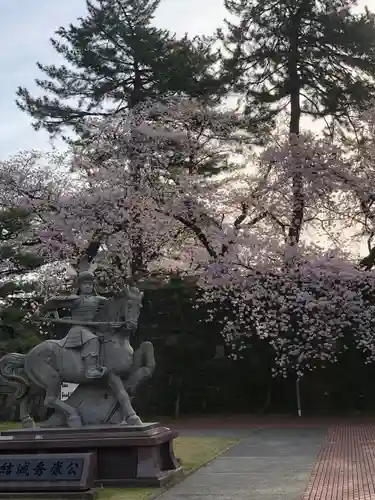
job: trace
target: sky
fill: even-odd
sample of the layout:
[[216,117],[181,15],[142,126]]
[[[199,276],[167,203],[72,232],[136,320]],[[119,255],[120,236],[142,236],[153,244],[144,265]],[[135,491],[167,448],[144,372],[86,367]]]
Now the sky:
[[[36,61],[48,64],[58,64],[61,60],[48,41],[59,26],[66,26],[85,13],[85,0],[0,0],[1,11],[0,22],[0,63],[2,69],[0,79],[0,160],[21,150],[36,149],[50,149],[48,134],[42,131],[36,133],[31,126],[31,119],[24,113],[18,109],[15,103],[15,93],[18,86],[24,86],[31,91],[36,88],[33,80],[42,75],[36,66]],[[162,0],[154,22],[158,27],[167,29],[180,35],[212,34],[226,16],[222,0]]]

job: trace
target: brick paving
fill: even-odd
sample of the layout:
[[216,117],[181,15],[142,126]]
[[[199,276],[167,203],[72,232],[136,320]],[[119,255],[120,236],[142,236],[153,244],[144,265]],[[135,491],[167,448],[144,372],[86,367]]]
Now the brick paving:
[[311,476],[310,481],[302,500],[375,500],[375,424],[366,425],[354,424],[350,425],[337,425],[330,428],[318,456],[317,461]]

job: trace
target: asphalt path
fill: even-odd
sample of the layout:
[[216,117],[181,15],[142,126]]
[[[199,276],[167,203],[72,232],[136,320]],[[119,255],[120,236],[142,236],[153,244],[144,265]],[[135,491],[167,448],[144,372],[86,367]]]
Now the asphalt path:
[[256,429],[237,429],[185,430],[181,431],[181,435],[211,435],[242,438],[240,442],[211,463],[189,476],[183,481],[162,494],[159,498],[165,500],[301,500],[309,482],[320,449],[328,430],[324,426],[316,429],[274,429],[270,428]]

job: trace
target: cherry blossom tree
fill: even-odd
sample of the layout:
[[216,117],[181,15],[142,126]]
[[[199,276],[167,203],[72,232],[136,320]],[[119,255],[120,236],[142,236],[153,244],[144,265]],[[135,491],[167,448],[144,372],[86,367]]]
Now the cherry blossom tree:
[[211,178],[216,171],[232,168],[231,155],[241,147],[239,133],[241,121],[237,114],[206,106],[199,106],[196,101],[180,99],[163,104],[149,102],[138,107],[136,112],[119,114],[110,120],[88,120],[83,140],[76,144],[66,157],[53,158],[49,168],[44,165],[50,160],[40,157],[35,153],[22,155],[5,162],[1,170],[1,180],[9,203],[20,204],[33,213],[33,224],[27,237],[51,262],[62,259],[72,260],[84,257],[90,262],[100,254],[101,263],[115,264],[117,275],[126,276],[134,274],[133,265],[138,247],[134,248],[134,235],[141,236],[142,259],[147,263],[157,260],[194,238],[205,245],[208,252],[214,252],[208,239],[203,236],[203,227],[221,226],[215,221],[212,200],[221,182]]
[[[256,226],[242,226],[229,250],[211,264],[202,285],[205,289],[204,299],[214,304],[221,303],[233,311],[224,319],[223,334],[228,344],[233,346],[234,355],[238,356],[238,345],[244,349],[253,332],[270,343],[275,353],[275,372],[284,375],[294,373],[299,379],[305,371],[338,359],[339,352],[345,348],[344,338],[347,333],[355,337],[358,345],[368,355],[373,337],[371,319],[375,274],[361,270],[358,265],[359,257],[350,246],[356,229],[353,222],[362,208],[363,200],[371,199],[372,185],[369,162],[365,171],[360,166],[366,159],[358,157],[355,165],[345,149],[323,138],[315,138],[310,134],[303,134],[291,144],[287,137],[280,138],[260,155],[253,156],[257,173],[237,179],[242,183],[237,192],[252,214],[263,215]],[[305,202],[299,224],[300,241],[298,247],[290,238],[290,227],[293,222],[293,177],[297,167],[304,179]],[[344,227],[352,228],[350,237],[342,231]],[[251,190],[257,184],[258,190]]]
[[366,270],[372,270],[375,264],[375,249],[373,243],[375,232],[375,215],[374,198],[375,188],[374,181],[375,129],[375,108],[371,108],[351,118],[354,132],[351,136],[340,130],[340,138],[341,146],[345,151],[351,166],[350,175],[346,175],[344,180],[349,187],[346,191],[346,197],[342,197],[341,209],[342,219],[351,229],[353,237],[361,241],[366,241],[367,253],[360,261],[361,267]]
[[227,305],[229,297],[230,312],[225,319],[223,327],[224,337],[229,346],[233,346],[233,355],[237,357],[247,344],[250,331],[269,342],[275,352],[275,374],[286,376],[291,373],[301,377],[305,371],[324,366],[329,362],[337,361],[340,351],[345,348],[345,335],[353,334],[362,346],[371,344],[367,339],[373,337],[370,319],[371,299],[375,290],[375,276],[370,273],[364,275],[363,271],[358,270],[346,260],[333,255],[321,254],[306,256],[293,269],[289,268],[281,272],[274,268],[267,269],[249,268],[246,273],[242,268],[236,272],[231,269],[230,278],[222,272],[223,268],[217,265],[215,271],[220,275],[210,277],[211,287],[207,287],[205,299],[213,303],[219,299]]
[[[369,302],[373,287],[373,274],[357,268],[358,256],[351,254],[341,228],[356,212],[361,198],[370,195],[370,169],[365,177],[359,165],[366,160],[358,156],[357,164],[342,146],[310,134],[302,134],[292,142],[287,134],[270,138],[270,146],[258,155],[251,150],[251,139],[243,131],[241,116],[215,108],[205,107],[194,101],[178,99],[165,104],[148,102],[131,113],[119,114],[114,120],[87,120],[85,138],[66,156],[46,159],[35,154],[21,156],[4,163],[0,171],[4,203],[27,207],[34,222],[19,244],[31,244],[50,261],[86,259],[97,263],[104,274],[114,267],[115,274],[106,276],[111,285],[133,275],[132,262],[134,255],[133,236],[141,236],[143,259],[149,266],[167,256],[191,256],[191,273],[200,273],[205,302],[229,305],[231,312],[224,321],[223,334],[229,345],[237,346],[250,335],[250,329],[274,347],[276,372],[285,375],[292,372],[299,377],[307,370],[336,359],[344,345],[343,338],[349,330],[356,331],[360,348],[370,353],[371,321]],[[290,228],[295,222],[293,211],[293,180],[296,169],[303,174],[305,201],[297,230],[300,236],[298,246],[290,238]],[[219,166],[228,168],[227,176],[212,176]],[[235,170],[236,163],[253,166],[251,170]],[[309,231],[322,239],[312,243]],[[345,217],[343,207],[347,208],[349,216]]]

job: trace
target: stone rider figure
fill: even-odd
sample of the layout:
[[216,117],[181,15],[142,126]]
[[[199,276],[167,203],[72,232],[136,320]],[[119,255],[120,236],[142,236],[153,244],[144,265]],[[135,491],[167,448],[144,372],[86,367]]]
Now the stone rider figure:
[[100,354],[100,340],[93,326],[88,324],[94,321],[100,308],[108,299],[95,294],[94,287],[94,275],[88,271],[83,271],[77,276],[78,288],[78,294],[66,297],[58,297],[48,300],[46,304],[41,308],[40,312],[55,311],[59,308],[65,308],[70,309],[71,313],[70,322],[73,326],[69,330],[67,335],[61,342],[61,346],[67,348],[80,349],[85,369],[85,375],[87,379],[96,379],[102,377],[107,371],[105,367],[100,366],[99,360]]

